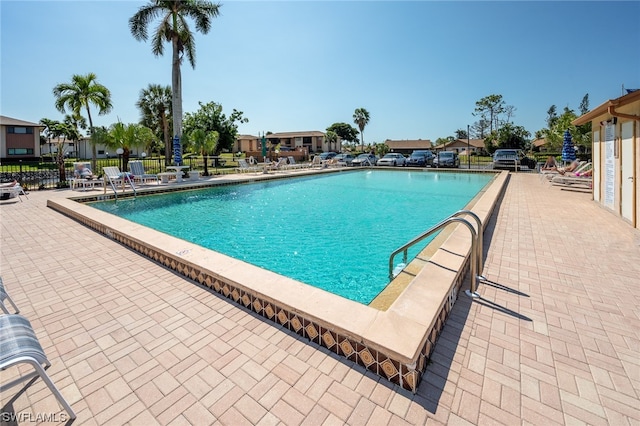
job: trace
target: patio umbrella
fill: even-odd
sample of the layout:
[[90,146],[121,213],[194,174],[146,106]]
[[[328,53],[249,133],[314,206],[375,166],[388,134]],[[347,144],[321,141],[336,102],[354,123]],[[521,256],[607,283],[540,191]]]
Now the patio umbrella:
[[177,166],[182,166],[181,146],[180,142],[180,138],[176,135],[173,139],[173,153],[174,165]]
[[261,146],[262,154],[263,158],[266,158],[267,151],[266,140],[265,136],[263,135],[261,139]]
[[566,130],[564,134],[562,152],[562,160],[565,162],[571,162],[576,160],[576,155],[574,146],[572,141],[572,137],[569,131],[570,130]]

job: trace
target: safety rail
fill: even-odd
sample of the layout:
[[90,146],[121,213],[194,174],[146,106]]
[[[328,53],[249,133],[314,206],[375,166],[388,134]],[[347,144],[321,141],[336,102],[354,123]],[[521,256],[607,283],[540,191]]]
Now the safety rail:
[[[403,263],[407,263],[408,249],[441,229],[452,223],[462,223],[468,228],[472,236],[471,259],[470,263],[471,281],[470,290],[466,291],[467,295],[474,298],[479,297],[477,291],[477,279],[485,280],[487,279],[477,273],[482,269],[482,247],[480,243],[483,233],[483,229],[481,221],[475,213],[467,210],[460,210],[445,219],[397,249],[393,251],[389,258],[389,278],[391,281],[394,277],[393,269],[394,271],[393,261],[396,255],[403,251]],[[478,233],[475,229],[467,220],[457,217],[466,214],[471,216],[476,220],[478,227]]]
[[[130,177],[128,173],[124,173],[126,174],[123,174],[123,190],[124,188],[124,180],[128,181],[132,189],[134,194],[134,198],[137,197],[137,192],[133,181]],[[114,192],[116,202],[118,197],[117,194],[117,190],[116,186],[113,181],[106,176],[104,176],[105,184],[104,183],[105,192],[106,194],[106,186],[107,180],[110,185]]]

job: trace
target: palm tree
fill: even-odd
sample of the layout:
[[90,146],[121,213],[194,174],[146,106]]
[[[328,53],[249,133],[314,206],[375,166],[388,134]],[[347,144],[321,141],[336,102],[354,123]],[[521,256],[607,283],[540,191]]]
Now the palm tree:
[[106,141],[106,145],[108,148],[115,149],[122,148],[123,150],[122,169],[126,170],[130,154],[131,148],[138,147],[144,147],[148,145],[151,140],[155,137],[152,130],[146,127],[136,123],[126,124],[119,122],[112,125],[109,130],[109,137]]
[[208,155],[216,151],[217,146],[219,139],[219,134],[217,131],[205,132],[202,128],[197,128],[191,132],[188,136],[189,141],[193,144],[193,148],[204,157],[204,176],[209,176],[208,169]]
[[364,108],[357,108],[354,113],[353,116],[354,123],[358,125],[360,131],[361,139],[361,151],[364,151],[364,146],[363,133],[365,126],[369,123],[370,115],[368,111]]
[[194,19],[196,30],[204,34],[208,33],[211,27],[212,19],[218,16],[220,5],[206,0],[152,0],[149,4],[142,6],[134,16],[129,19],[130,30],[135,39],[146,42],[148,35],[147,28],[151,21],[159,17],[161,21],[152,36],[152,51],[154,55],[161,56],[164,52],[163,42],[170,42],[172,46],[172,98],[173,132],[180,138],[182,134],[182,111],[181,64],[184,53],[193,68],[195,68],[195,40],[188,24],[187,18]]
[[136,104],[141,113],[141,124],[155,131],[156,135],[164,141],[165,151],[165,164],[170,164],[172,152],[171,139],[171,135],[168,118],[171,114],[172,109],[171,105],[172,101],[172,94],[170,86],[164,86],[157,84],[149,84],[148,88],[140,90],[139,99]]
[[[91,103],[98,108],[99,115],[107,114],[112,110],[111,96],[110,91],[104,86],[97,82],[97,77],[93,72],[86,75],[73,75],[71,83],[62,83],[55,86],[52,92],[56,98],[55,107],[63,114],[68,107],[75,116],[81,116],[82,109],[86,110],[90,128],[90,134],[93,135],[93,123],[90,108]],[[92,142],[92,170],[96,170],[96,145]]]

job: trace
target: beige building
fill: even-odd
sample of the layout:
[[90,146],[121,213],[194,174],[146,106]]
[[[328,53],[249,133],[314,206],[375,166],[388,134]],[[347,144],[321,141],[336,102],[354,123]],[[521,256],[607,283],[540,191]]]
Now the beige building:
[[483,139],[470,139],[468,142],[467,139],[455,139],[455,140],[433,147],[437,151],[453,151],[459,153],[466,152],[468,147],[470,152],[477,152],[484,149],[485,145]]
[[409,155],[415,150],[429,150],[433,149],[433,144],[429,139],[421,140],[423,139],[413,140],[393,140],[387,139],[384,143],[388,146],[391,152],[400,153],[405,155]]
[[[342,143],[339,137],[337,143],[328,144],[325,137],[325,133],[318,131],[302,131],[300,132],[287,132],[273,133],[265,135],[266,142],[271,144],[272,148],[279,144],[281,149],[293,151],[304,151],[311,153],[329,151],[341,151]],[[262,137],[251,135],[238,135],[234,147],[234,152],[256,152],[261,151],[261,141]]]
[[32,159],[40,157],[40,132],[43,126],[38,123],[35,123],[4,116],[0,116],[0,158],[3,160],[13,160]]
[[636,228],[640,229],[640,187],[638,180],[640,172],[640,89],[613,100],[609,100],[573,121],[573,125],[581,125],[592,122],[593,199],[607,209],[630,223]]

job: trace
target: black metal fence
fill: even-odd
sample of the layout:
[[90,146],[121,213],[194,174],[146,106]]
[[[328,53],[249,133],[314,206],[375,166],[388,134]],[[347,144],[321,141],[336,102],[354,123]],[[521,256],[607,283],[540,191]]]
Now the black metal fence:
[[[0,183],[16,180],[27,190],[47,189],[68,187],[68,179],[73,177],[74,160],[65,161],[65,176],[61,179],[57,163],[34,161],[24,161],[4,162],[0,165]],[[142,161],[146,172],[155,174],[167,171],[164,158],[159,158],[136,158],[135,160]],[[99,177],[103,175],[103,167],[116,166],[125,171],[122,158],[97,159],[96,169],[92,172]],[[183,159],[183,164],[193,169],[204,170],[204,158],[191,156]],[[210,173],[221,172],[221,166],[219,162],[215,163],[210,156],[207,160]],[[90,160],[77,160],[85,162],[90,162]]]

